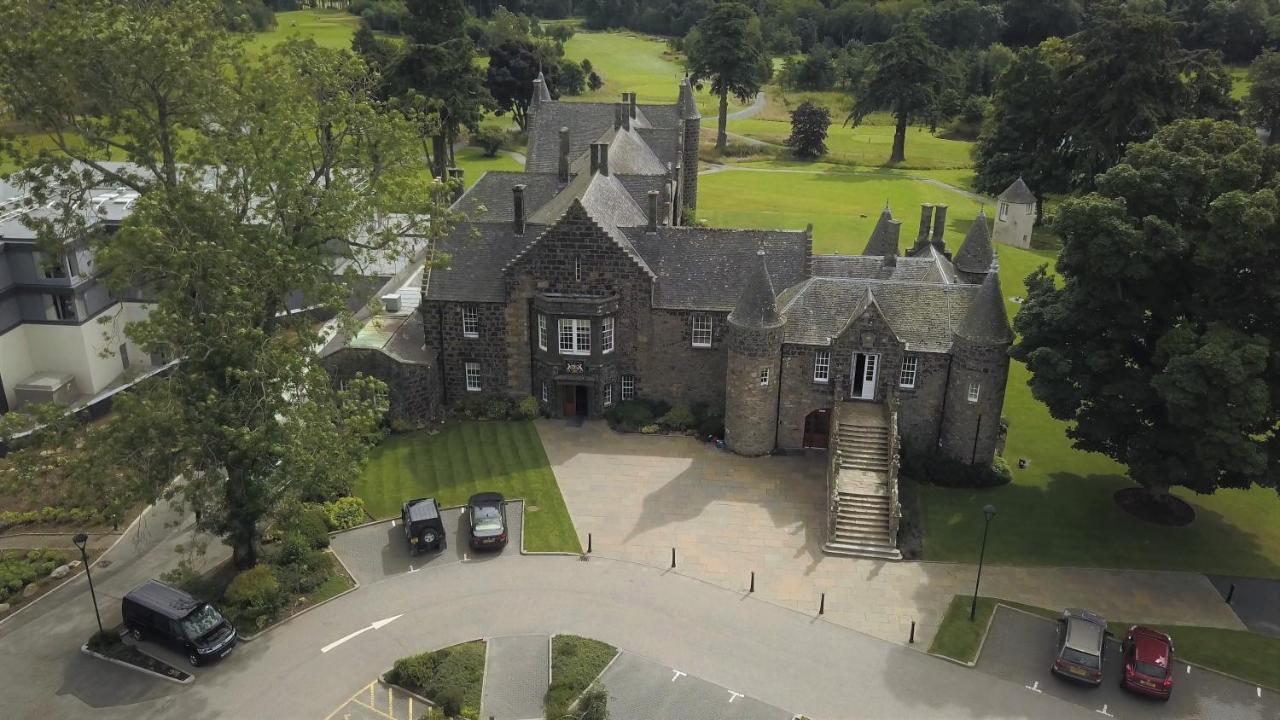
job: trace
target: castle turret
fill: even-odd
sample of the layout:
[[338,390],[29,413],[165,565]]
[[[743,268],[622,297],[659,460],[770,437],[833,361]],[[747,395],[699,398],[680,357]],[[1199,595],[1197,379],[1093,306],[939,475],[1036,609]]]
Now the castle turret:
[[527,114],[531,118],[535,115],[539,106],[552,100],[544,75],[540,70],[537,76],[532,83],[532,89]]
[[1036,218],[1036,197],[1020,177],[1000,193],[995,225],[992,237],[993,241],[1024,248],[1030,248],[1031,237]]
[[995,256],[987,226],[985,211],[981,210],[967,233],[963,242],[953,259],[954,266],[963,280],[975,284],[982,284],[987,275],[995,271]]
[[862,254],[868,256],[880,256],[886,260],[885,264],[891,265],[895,264],[898,251],[901,223],[893,219],[890,210],[887,206],[881,214],[870,238]]
[[764,251],[759,250],[754,267],[733,310],[728,317],[725,333],[727,352],[725,426],[727,447],[740,454],[751,456],[767,454],[774,449],[776,440],[780,366],[785,320],[777,312],[776,297],[768,272]]
[[685,77],[681,82],[677,104],[682,130],[681,151],[680,186],[681,207],[691,219],[697,207],[698,173],[698,163],[701,117],[689,78]]
[[945,398],[938,445],[946,455],[970,464],[987,464],[993,459],[1000,430],[1000,417],[1009,365],[1008,349],[1013,339],[997,272],[987,274],[972,300],[963,321],[953,334],[949,380]]

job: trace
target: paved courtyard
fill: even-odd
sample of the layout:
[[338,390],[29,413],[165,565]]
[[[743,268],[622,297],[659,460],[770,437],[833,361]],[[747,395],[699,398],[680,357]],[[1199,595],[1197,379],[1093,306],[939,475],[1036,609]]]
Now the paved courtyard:
[[[911,622],[917,621],[916,647],[927,648],[953,594],[973,592],[974,566],[957,564],[883,561],[827,556],[821,550],[824,530],[825,455],[743,458],[692,438],[613,433],[603,421],[572,427],[560,421],[542,420],[536,425],[584,548],[590,532],[594,554],[668,568],[674,546],[678,572],[746,593],[752,571],[756,572],[756,596],[815,616],[825,592],[825,619],[897,643],[907,643]],[[1245,629],[1205,576],[1193,573],[987,566],[983,576],[982,593],[1046,607],[1084,606],[1116,618]]]

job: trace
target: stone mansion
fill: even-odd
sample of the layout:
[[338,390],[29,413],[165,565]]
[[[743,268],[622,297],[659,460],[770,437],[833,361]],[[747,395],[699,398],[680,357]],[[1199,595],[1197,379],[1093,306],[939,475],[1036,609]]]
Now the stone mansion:
[[[427,253],[425,270],[402,281],[387,314],[327,353],[326,364],[338,380],[356,370],[378,374],[392,386],[392,414],[422,422],[468,396],[491,394],[537,398],[545,415],[599,417],[610,405],[636,397],[723,408],[728,449],[748,456],[801,448],[830,448],[832,497],[829,550],[896,557],[896,474],[898,445],[908,452],[934,449],[966,463],[990,463],[997,449],[1011,335],[986,218],[981,213],[954,251],[946,241],[947,206],[924,205],[911,249],[899,253],[901,224],[886,207],[861,255],[813,255],[811,231],[714,229],[690,225],[698,204],[698,146],[701,118],[687,79],[675,104],[643,104],[630,92],[615,104],[555,102],[537,80],[528,114],[529,144],[525,172],[488,172],[453,203],[467,219]],[[869,531],[857,517],[870,507],[887,524]]]

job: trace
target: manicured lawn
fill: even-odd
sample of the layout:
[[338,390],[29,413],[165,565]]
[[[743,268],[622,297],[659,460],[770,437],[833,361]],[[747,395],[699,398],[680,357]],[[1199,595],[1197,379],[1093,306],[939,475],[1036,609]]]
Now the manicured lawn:
[[479,717],[481,696],[486,659],[486,643],[481,639],[398,660],[386,676],[390,682],[422,695],[447,710],[451,704],[457,707],[456,715],[473,720]]
[[[605,83],[598,91],[589,91],[580,96],[568,96],[562,99],[570,101],[619,102],[621,92],[637,92],[639,104],[675,102],[684,72],[680,57],[670,52],[664,41],[630,32],[584,32],[578,31],[565,45],[565,57],[579,62],[588,58]],[[705,91],[698,94],[698,104],[703,116],[703,128],[714,127],[719,100]],[[730,97],[730,113],[744,106]]]
[[259,53],[292,37],[312,38],[319,46],[330,48],[350,48],[351,40],[359,24],[359,18],[344,11],[330,10],[299,10],[295,11],[276,13],[277,27],[267,32],[252,34],[246,45],[247,51],[251,54]]
[[1231,97],[1237,100],[1243,99],[1247,94],[1251,85],[1248,75],[1248,66],[1233,66],[1228,68],[1232,79],[1232,88]]
[[[894,129],[887,116],[869,118],[868,123],[855,127],[843,125],[843,116],[833,116],[827,139],[828,161],[862,166],[879,167],[887,163],[891,151]],[[943,139],[932,134],[924,127],[914,126],[908,129],[905,150],[907,160],[896,167],[916,169],[942,169],[965,168],[972,166],[972,142]],[[790,133],[790,121],[775,121],[753,118],[730,121],[729,131],[782,146]]]
[[471,187],[485,173],[491,171],[519,171],[523,170],[523,165],[510,155],[501,152],[494,158],[485,157],[482,149],[475,147],[467,146],[456,152],[455,157],[457,166],[464,170],[464,182],[467,187]]
[[365,500],[368,511],[378,519],[397,517],[404,500],[426,496],[435,497],[442,506],[464,505],[473,493],[496,490],[511,499],[525,499],[524,542],[526,550],[580,552],[580,544],[534,425],[525,421],[451,422],[434,436],[422,431],[391,436],[373,451],[367,466],[354,485],[353,494]]
[[[1251,632],[1196,626],[1152,625],[1139,620],[1110,620],[1107,626],[1117,640],[1122,639],[1130,626],[1137,624],[1148,625],[1168,634],[1174,641],[1175,658],[1228,674],[1275,689],[1280,689],[1280,639]],[[955,595],[928,652],[968,662],[973,662],[997,602],[1052,620],[1058,618],[1061,611],[979,596],[976,622],[968,621],[971,596]]]
[[601,673],[617,654],[617,648],[599,641],[572,635],[556,635],[552,640],[552,680],[546,696],[546,714],[549,719],[565,717],[569,707]]

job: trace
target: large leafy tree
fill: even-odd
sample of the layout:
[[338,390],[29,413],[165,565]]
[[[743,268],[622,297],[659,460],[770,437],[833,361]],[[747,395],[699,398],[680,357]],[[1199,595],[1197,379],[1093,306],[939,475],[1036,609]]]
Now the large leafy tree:
[[889,111],[895,118],[895,133],[889,163],[897,163],[905,161],[905,144],[907,129],[912,121],[933,120],[942,92],[947,69],[945,53],[928,39],[921,28],[913,23],[905,23],[887,40],[870,47],[866,57],[866,65],[854,90],[854,102],[847,120],[856,126],[873,112]]
[[1004,24],[1002,37],[1005,44],[1012,46],[1034,46],[1051,37],[1065,38],[1079,30],[1083,15],[1082,3],[1078,0],[1003,0],[1001,7]]
[[826,107],[806,101],[800,105],[791,114],[791,134],[786,142],[795,156],[804,159],[817,159],[827,153],[826,139],[830,122],[830,113]]
[[1280,313],[1280,287],[1274,279],[1280,271],[1280,154],[1263,148],[1252,130],[1231,122],[1182,119],[1159,131],[1151,141],[1130,146],[1120,163],[1099,177],[1096,192],[1064,202],[1055,225],[1064,243],[1056,264],[1059,282],[1042,268],[1028,279],[1029,296],[1014,324],[1021,336],[1011,354],[1029,365],[1032,392],[1056,418],[1072,422],[1068,434],[1079,449],[1102,453],[1127,466],[1131,477],[1159,501],[1176,485],[1207,494],[1221,487],[1275,486],[1280,465]]
[[1280,52],[1268,51],[1259,56],[1250,67],[1249,76],[1251,84],[1245,100],[1246,116],[1250,122],[1269,131],[1268,143],[1274,145],[1280,142]]
[[690,32],[685,41],[688,67],[692,80],[697,83],[708,82],[711,89],[719,98],[718,120],[716,150],[723,153],[727,144],[728,97],[732,95],[743,103],[753,99],[771,75],[772,65],[765,49],[758,16],[747,6],[738,2],[719,2],[710,9]]
[[496,114],[501,115],[510,112],[520,129],[526,129],[528,120],[528,108],[532,98],[533,82],[542,72],[552,98],[559,96],[559,63],[553,42],[526,40],[510,40],[490,49],[485,85],[497,106]]
[[[130,323],[125,331],[147,351],[178,360],[169,374],[147,381],[122,397],[104,431],[90,434],[88,458],[117,486],[153,496],[177,476],[182,498],[201,509],[202,526],[225,536],[239,568],[253,565],[261,524],[280,503],[295,497],[327,498],[345,489],[377,432],[387,402],[381,382],[363,378],[336,391],[314,355],[322,339],[305,314],[289,313],[290,298],[302,296],[308,305],[344,312],[352,277],[336,268],[403,253],[401,229],[443,233],[450,222],[441,185],[422,178],[413,127],[374,99],[378,81],[363,62],[346,51],[323,50],[310,43],[289,43],[246,65],[221,28],[217,0],[178,4],[162,0],[75,0],[56,4],[13,3],[0,10],[0,18],[11,31],[0,40],[0,93],[17,120],[47,135],[57,152],[19,158],[36,203],[52,202],[55,212],[31,222],[44,243],[84,237],[96,251],[96,273],[116,294],[143,287],[150,311],[146,319]],[[141,196],[118,232],[103,235],[80,213],[87,190],[104,185],[132,188]]]

